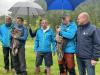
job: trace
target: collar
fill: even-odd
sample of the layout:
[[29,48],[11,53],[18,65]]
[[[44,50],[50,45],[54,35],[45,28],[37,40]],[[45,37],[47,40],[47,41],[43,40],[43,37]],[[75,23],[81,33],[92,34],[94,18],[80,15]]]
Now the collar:
[[41,26],[41,30],[42,29],[44,33],[50,29],[50,27],[48,25],[47,28],[44,30]]
[[4,24],[7,26],[5,27],[11,27],[12,23],[6,24],[8,23]]
[[23,27],[23,25],[19,25],[17,24],[15,25],[19,28]]
[[90,24],[90,22],[87,23],[83,25],[78,26],[80,27],[88,27]]

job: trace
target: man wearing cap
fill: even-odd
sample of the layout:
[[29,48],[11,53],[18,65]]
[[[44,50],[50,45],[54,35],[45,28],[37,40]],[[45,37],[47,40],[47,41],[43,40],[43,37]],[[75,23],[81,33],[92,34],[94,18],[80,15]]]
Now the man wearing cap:
[[77,26],[74,21],[73,23],[71,20],[71,16],[69,15],[64,15],[64,17],[62,17],[62,22],[59,29],[57,29],[57,32],[59,32],[59,36],[60,36],[68,41],[67,42],[63,47],[63,50],[64,54],[62,60],[58,61],[60,73],[60,75],[67,75],[67,72],[69,72],[69,75],[76,75],[75,70],[74,56],[75,50],[75,35],[77,30]]

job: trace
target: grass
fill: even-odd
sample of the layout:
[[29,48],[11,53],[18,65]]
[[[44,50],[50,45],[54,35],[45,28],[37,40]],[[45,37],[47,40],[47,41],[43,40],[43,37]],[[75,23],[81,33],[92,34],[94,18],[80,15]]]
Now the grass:
[[[35,59],[35,54],[33,50],[33,40],[31,39],[27,41],[26,46],[26,57],[27,69],[28,75],[36,75],[34,73]],[[12,75],[14,74],[10,71],[8,74],[4,74],[2,70],[4,65],[3,56],[2,48],[0,47],[0,75]],[[54,63],[52,67],[51,66],[52,70],[51,68],[52,74],[50,75],[59,75],[59,73],[57,61],[57,56],[54,56],[53,59]],[[96,75],[100,75],[100,62],[98,62],[98,64],[96,66]],[[42,72],[44,72],[44,63],[42,67],[41,65],[41,71],[40,75],[46,75]],[[77,63],[76,65],[76,69],[77,75],[80,75],[78,74]],[[1,46],[1,43],[0,45]]]

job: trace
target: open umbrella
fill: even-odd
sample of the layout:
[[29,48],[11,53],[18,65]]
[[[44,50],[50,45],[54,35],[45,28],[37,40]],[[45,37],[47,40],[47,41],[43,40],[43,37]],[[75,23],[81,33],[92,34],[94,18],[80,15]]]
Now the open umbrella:
[[15,16],[20,16],[21,15],[26,16],[27,14],[28,18],[28,25],[29,23],[29,16],[38,15],[44,15],[45,13],[42,7],[38,4],[34,2],[28,1],[24,2],[18,2],[12,6],[9,10],[11,13],[12,11],[12,15]]
[[86,0],[46,0],[47,6],[47,10],[75,10],[76,7],[80,4]]
[[[46,2],[47,6],[47,10],[62,10],[62,15],[64,12],[63,10],[73,10],[71,11],[75,10],[75,8],[83,2],[87,0],[43,0]],[[36,3],[39,3],[40,0],[35,0]]]

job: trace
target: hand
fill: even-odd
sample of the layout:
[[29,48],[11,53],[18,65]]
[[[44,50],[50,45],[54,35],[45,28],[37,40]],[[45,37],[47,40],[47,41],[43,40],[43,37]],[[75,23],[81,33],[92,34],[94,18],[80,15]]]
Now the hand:
[[29,30],[31,28],[31,24],[29,24],[28,26]]
[[61,28],[59,28],[57,29],[56,30],[57,33],[60,32]]
[[97,63],[97,61],[93,60],[91,60],[91,63],[94,67]]
[[18,37],[14,36],[12,37],[16,39]]
[[36,57],[37,56],[37,52],[35,52]]

